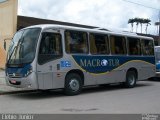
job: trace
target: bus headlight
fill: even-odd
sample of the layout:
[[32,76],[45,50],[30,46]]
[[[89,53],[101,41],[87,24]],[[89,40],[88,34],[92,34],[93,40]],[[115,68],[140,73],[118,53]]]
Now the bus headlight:
[[33,71],[31,66],[27,71],[27,72],[24,76],[26,77],[32,73]]

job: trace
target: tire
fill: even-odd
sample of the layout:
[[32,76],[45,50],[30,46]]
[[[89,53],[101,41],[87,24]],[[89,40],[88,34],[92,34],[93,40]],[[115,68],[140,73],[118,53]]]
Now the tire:
[[133,71],[128,71],[126,75],[126,80],[124,84],[126,88],[131,88],[135,87],[137,79],[136,73]]
[[65,84],[64,93],[67,95],[71,96],[80,94],[80,93],[82,89],[82,81],[81,77],[77,74],[73,73],[70,73],[70,74],[66,76]]

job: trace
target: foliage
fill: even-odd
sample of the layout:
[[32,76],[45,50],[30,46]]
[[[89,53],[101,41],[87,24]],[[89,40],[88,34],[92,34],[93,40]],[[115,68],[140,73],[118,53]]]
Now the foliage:
[[128,20],[128,24],[131,24],[132,31],[131,29],[132,33],[133,31],[134,23],[136,23],[136,33],[137,31],[139,23],[141,26],[141,34],[142,32],[142,28],[143,24],[146,24],[146,29],[145,30],[147,35],[147,31],[148,25],[151,25],[150,21],[151,23],[151,20],[150,19],[138,18],[133,18]]

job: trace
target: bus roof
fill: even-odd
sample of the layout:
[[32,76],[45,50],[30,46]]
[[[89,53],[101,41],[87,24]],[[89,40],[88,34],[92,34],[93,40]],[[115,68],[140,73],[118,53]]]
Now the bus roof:
[[43,29],[51,28],[60,29],[65,29],[76,30],[88,32],[93,32],[105,34],[115,35],[124,36],[139,38],[146,39],[152,39],[153,41],[153,38],[144,36],[137,35],[136,33],[126,32],[122,32],[108,31],[107,29],[103,28],[97,28],[99,29],[95,28],[91,29],[93,28],[88,29],[90,28],[75,27],[64,25],[50,24],[40,24],[42,25],[38,25],[30,26],[23,29],[30,28],[32,28],[39,27]]

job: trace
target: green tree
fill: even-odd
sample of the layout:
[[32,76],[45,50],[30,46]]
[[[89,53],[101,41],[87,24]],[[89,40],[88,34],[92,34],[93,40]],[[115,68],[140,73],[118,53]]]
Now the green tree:
[[136,34],[138,30],[138,26],[140,22],[140,19],[138,18],[134,18],[134,22],[136,23]]
[[152,21],[149,19],[144,19],[144,23],[146,24],[146,29],[145,30],[147,35],[148,26],[152,24],[150,22]]
[[134,20],[135,19],[129,19],[128,22],[128,24],[131,24],[131,32],[133,32]]
[[139,17],[139,22],[141,26],[141,34],[142,32],[143,25],[145,21],[144,20],[146,19],[140,18]]
[[131,24],[131,31],[133,32],[134,23],[136,23],[136,34],[138,31],[138,26],[140,23],[141,29],[141,34],[143,30],[143,24],[146,24],[146,28],[145,29],[147,35],[147,30],[149,25],[151,25],[150,21],[151,23],[151,20],[150,19],[138,18],[133,18],[128,20],[128,24]]

